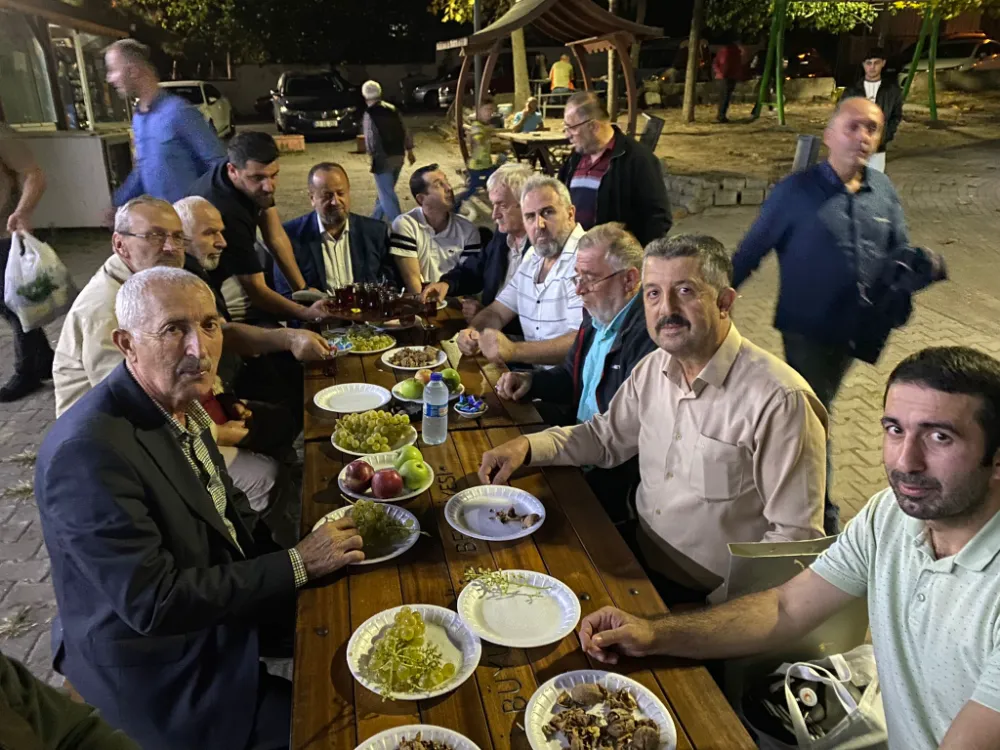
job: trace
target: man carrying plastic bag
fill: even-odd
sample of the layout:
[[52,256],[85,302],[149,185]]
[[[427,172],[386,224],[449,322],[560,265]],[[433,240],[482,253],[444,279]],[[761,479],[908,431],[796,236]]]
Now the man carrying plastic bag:
[[[12,244],[11,233],[29,231],[31,227],[31,216],[45,189],[45,176],[28,149],[22,142],[11,137],[13,133],[7,125],[0,123],[0,264],[6,269]],[[0,294],[0,314],[9,322],[14,333],[15,353],[15,372],[8,382],[0,388],[0,402],[15,401],[38,389],[44,380],[51,378],[53,352],[43,330],[38,327],[25,331],[17,314],[4,303],[7,294]]]

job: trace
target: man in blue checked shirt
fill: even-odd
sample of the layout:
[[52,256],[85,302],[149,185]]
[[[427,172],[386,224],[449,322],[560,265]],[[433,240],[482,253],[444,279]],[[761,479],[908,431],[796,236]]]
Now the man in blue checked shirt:
[[135,145],[136,164],[129,176],[114,194],[114,206],[119,206],[136,197],[147,194],[173,203],[188,195],[188,187],[215,163],[225,157],[225,151],[215,132],[197,109],[180,97],[168,93],[159,87],[159,76],[149,57],[149,48],[131,38],[113,42],[105,52],[107,79],[124,98],[138,100],[132,122]]
[[[881,142],[885,116],[876,104],[858,96],[841,101],[830,120],[823,137],[830,153],[826,161],[786,178],[774,188],[734,256],[734,286],[738,288],[774,248],[778,255],[781,281],[774,324],[782,333],[786,361],[807,381],[828,412],[853,359],[876,363],[891,330],[905,323],[911,309],[911,294],[946,276],[940,255],[910,246],[902,206],[889,178],[866,165]],[[839,530],[839,510],[830,499],[830,464],[829,459],[824,529],[831,535]]]

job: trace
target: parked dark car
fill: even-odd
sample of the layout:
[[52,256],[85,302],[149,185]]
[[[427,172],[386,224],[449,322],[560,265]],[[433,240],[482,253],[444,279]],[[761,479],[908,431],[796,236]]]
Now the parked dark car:
[[[827,62],[815,48],[794,48],[786,51],[784,66],[786,78],[808,78],[831,77],[833,73],[831,65]],[[763,70],[767,51],[766,46],[753,55],[749,63],[749,76],[754,77],[761,77]]]
[[306,73],[286,72],[281,75],[276,88],[272,93],[274,117],[278,132],[308,135],[330,135],[353,136],[359,133],[364,104],[359,89],[334,72],[320,73]]
[[[402,91],[408,105],[437,109],[450,107],[455,97],[459,73],[457,67],[431,81],[413,87],[408,95]],[[509,93],[514,91],[514,83],[511,58],[509,54],[501,54],[494,69],[489,88],[491,93]],[[474,76],[470,74],[466,83],[466,104],[471,106],[471,97],[474,86],[473,80]]]

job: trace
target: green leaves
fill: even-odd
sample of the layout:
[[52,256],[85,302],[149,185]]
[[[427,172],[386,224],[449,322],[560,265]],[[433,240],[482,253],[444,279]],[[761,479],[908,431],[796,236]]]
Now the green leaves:
[[[875,19],[878,12],[871,4],[863,2],[788,2],[787,23],[791,26],[828,31],[832,33],[844,33],[859,25],[870,25]],[[730,30],[748,34],[756,34],[768,25],[774,10],[774,0],[708,0],[706,8],[706,22],[709,27],[719,30]]]

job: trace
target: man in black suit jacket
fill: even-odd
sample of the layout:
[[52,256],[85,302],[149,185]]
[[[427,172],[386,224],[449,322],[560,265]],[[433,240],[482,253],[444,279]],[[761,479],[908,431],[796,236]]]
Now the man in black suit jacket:
[[153,268],[131,276],[117,294],[114,342],[126,360],[58,419],[42,444],[36,468],[35,489],[59,612],[53,627],[54,668],[66,675],[85,700],[147,750],[238,750],[288,747],[291,684],[264,671],[259,659],[277,642],[288,642],[297,586],[363,558],[361,538],[352,524],[326,524],[290,550],[281,550],[269,540],[241,492],[234,488],[210,433],[211,420],[198,401],[211,390],[222,345],[222,328],[211,290],[202,280],[179,268]]
[[[312,167],[308,176],[310,202],[315,210],[283,224],[292,244],[296,260],[308,287],[327,292],[352,283],[387,281],[399,286],[401,282],[396,266],[390,256],[388,227],[386,223],[350,212],[350,181],[343,167],[333,162],[323,162]],[[289,297],[293,290],[279,269],[274,267],[275,290]]]

